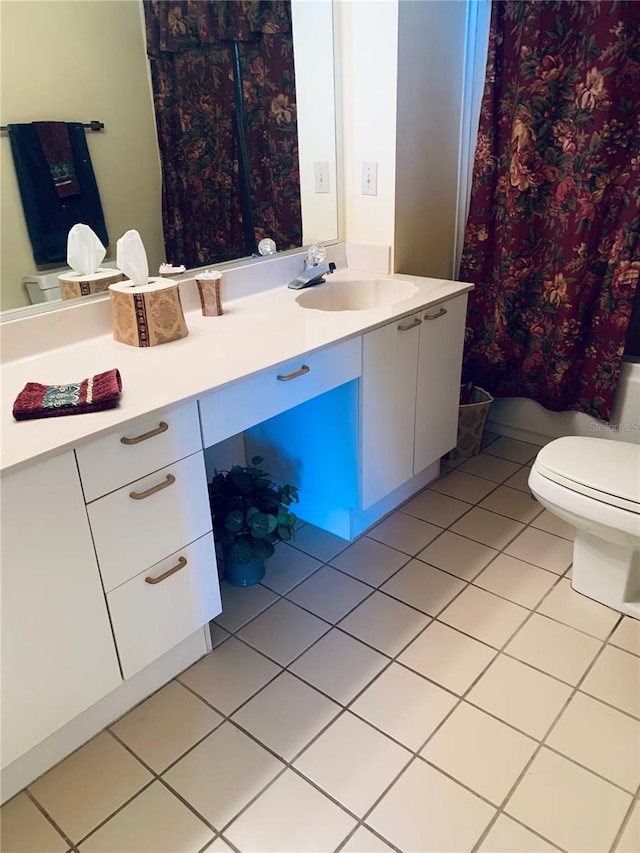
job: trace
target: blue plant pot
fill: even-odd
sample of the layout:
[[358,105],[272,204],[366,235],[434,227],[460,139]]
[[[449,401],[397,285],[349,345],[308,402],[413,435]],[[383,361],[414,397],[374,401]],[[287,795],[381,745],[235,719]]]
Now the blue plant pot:
[[255,559],[249,563],[243,564],[230,561],[224,558],[224,580],[229,584],[234,586],[245,587],[258,583],[263,577],[265,573],[265,564],[264,560]]

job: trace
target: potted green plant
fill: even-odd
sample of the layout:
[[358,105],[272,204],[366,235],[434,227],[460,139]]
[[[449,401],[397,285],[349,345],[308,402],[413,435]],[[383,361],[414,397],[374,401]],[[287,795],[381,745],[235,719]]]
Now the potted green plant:
[[298,499],[297,487],[290,485],[277,486],[259,466],[263,459],[257,456],[252,458],[250,466],[233,465],[229,471],[217,471],[209,486],[209,494],[215,540],[222,546],[226,582],[238,586],[247,586],[258,582],[265,573],[264,561],[274,554],[276,541],[291,541],[295,535],[296,515],[287,508]]

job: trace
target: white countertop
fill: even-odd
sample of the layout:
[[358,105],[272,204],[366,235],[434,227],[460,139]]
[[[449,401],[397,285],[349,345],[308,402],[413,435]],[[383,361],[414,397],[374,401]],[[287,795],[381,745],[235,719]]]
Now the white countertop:
[[[38,460],[86,443],[124,425],[187,400],[200,397],[250,375],[375,328],[390,321],[471,290],[470,284],[398,274],[387,276],[340,270],[329,281],[389,278],[413,282],[417,288],[416,295],[400,303],[365,310],[332,312],[303,308],[295,302],[300,292],[284,286],[225,303],[222,317],[203,317],[199,310],[185,313],[190,336],[168,344],[149,348],[129,347],[104,335],[4,364],[1,375],[1,417],[0,470],[6,473]],[[123,390],[120,405],[116,409],[80,415],[15,422],[12,415],[13,402],[26,383],[63,384],[74,382],[117,367],[122,376]]]

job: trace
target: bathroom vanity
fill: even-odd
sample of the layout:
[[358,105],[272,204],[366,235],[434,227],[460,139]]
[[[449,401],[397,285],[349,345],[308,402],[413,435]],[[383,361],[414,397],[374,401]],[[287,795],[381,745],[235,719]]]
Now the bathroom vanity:
[[[437,476],[440,456],[455,445],[459,382],[468,284],[398,275],[383,276],[345,270],[344,255],[331,285],[355,288],[369,280],[410,282],[408,297],[356,310],[326,310],[300,305],[299,294],[283,285],[301,264],[299,255],[269,265],[271,279],[262,291],[260,267],[252,266],[253,294],[236,298],[231,274],[222,317],[201,317],[193,278],[180,283],[190,337],[148,350],[115,343],[103,325],[101,333],[61,343],[54,328],[65,323],[64,311],[52,313],[45,335],[42,317],[18,322],[39,324],[40,351],[32,350],[9,329],[2,375],[2,762],[5,799],[211,649],[207,623],[222,611],[204,464],[206,449],[242,432],[249,452],[264,455],[267,470],[299,485],[301,501],[295,510],[304,519],[350,540]],[[26,381],[67,383],[114,367],[121,371],[124,392],[118,409],[78,416],[15,423],[10,415],[13,400]]]

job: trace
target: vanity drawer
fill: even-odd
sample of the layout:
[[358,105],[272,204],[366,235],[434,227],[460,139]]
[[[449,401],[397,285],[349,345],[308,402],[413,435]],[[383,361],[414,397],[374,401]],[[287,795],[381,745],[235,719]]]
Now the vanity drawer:
[[136,422],[76,450],[77,457],[86,503],[90,502],[119,488],[149,473],[194,453],[202,448],[201,442],[197,406],[194,401],[175,407],[166,413]]
[[209,533],[133,578],[108,594],[107,599],[124,678],[129,678],[193,633],[222,612],[213,535]]
[[310,399],[360,376],[362,367],[361,338],[357,337],[334,345],[318,352],[305,355],[245,379],[199,400],[201,423],[204,447],[208,447]]
[[105,591],[109,591],[211,530],[212,526],[203,453],[200,451],[93,502],[87,508]]

